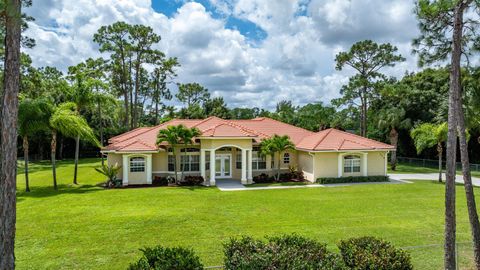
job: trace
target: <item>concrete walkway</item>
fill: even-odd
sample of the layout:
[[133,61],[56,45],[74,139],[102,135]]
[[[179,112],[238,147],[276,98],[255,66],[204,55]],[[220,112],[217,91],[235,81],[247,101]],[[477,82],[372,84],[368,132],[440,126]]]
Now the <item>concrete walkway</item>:
[[[426,173],[424,174],[421,173],[417,174],[390,174],[389,173],[390,179],[397,180],[419,180],[438,181],[438,173]],[[480,178],[474,177],[472,177],[472,182],[474,186],[480,187]],[[456,175],[456,183],[464,184],[462,183],[464,183],[462,175]],[[446,178],[446,177],[444,173],[442,179],[444,182]]]
[[385,184],[398,184],[411,183],[411,182],[398,179],[393,179],[389,182],[379,182],[357,183],[351,183],[329,184],[314,184],[302,185],[276,186],[252,187],[246,187],[242,185],[240,181],[236,180],[226,179],[217,179],[216,184],[217,188],[222,191],[235,191],[258,190],[264,190],[283,189],[287,189],[310,188],[317,188],[322,187],[326,188],[331,187],[338,187],[358,185],[362,185]]

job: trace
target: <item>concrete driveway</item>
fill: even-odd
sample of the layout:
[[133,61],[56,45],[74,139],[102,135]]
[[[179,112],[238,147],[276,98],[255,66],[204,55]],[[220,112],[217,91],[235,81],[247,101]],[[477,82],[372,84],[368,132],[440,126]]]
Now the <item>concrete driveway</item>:
[[[419,173],[421,174],[389,174],[390,178],[396,180],[426,180],[430,181],[433,180],[438,181],[438,173],[429,173],[423,174]],[[472,181],[474,186],[480,187],[480,178],[474,177],[472,177]],[[464,183],[462,175],[456,175],[456,182],[459,183],[463,184]],[[446,177],[444,173],[443,176],[442,180],[445,181]]]

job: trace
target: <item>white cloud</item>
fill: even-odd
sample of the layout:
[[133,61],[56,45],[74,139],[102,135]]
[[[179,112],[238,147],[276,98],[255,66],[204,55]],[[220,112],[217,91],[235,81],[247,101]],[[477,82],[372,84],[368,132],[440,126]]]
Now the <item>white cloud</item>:
[[130,23],[150,25],[163,38],[159,46],[169,56],[178,56],[180,64],[178,82],[200,82],[216,95],[222,95],[230,106],[262,107],[273,108],[278,100],[287,99],[299,104],[322,101],[327,103],[338,96],[339,89],[349,75],[349,71],[335,72],[334,54],[348,48],[353,42],[367,38],[382,42],[391,42],[399,47],[400,52],[408,57],[408,61],[388,71],[390,75],[401,76],[406,69],[415,69],[415,59],[409,56],[411,39],[416,35],[415,21],[411,13],[412,3],[404,0],[385,1],[335,0],[285,0],[273,1],[251,0],[209,0],[217,12],[253,22],[267,33],[265,40],[251,42],[237,30],[228,29],[224,18],[216,18],[199,3],[185,2],[170,18],[153,10],[150,1],[104,0],[100,1],[90,0],[36,0],[27,12],[36,18],[26,34],[37,40],[37,46],[27,52],[31,55],[36,66],[53,65],[63,70],[87,58],[100,56],[97,45],[93,41],[93,35],[100,26],[110,24],[120,20]]

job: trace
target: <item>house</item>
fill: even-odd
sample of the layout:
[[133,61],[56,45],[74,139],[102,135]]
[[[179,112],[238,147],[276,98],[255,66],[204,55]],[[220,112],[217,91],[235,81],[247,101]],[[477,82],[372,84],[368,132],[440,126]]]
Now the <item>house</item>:
[[[262,140],[275,134],[288,135],[296,148],[280,154],[281,170],[287,171],[290,166],[295,166],[304,173],[306,180],[313,182],[320,177],[366,176],[387,174],[387,153],[395,148],[390,145],[332,128],[317,132],[313,132],[268,118],[262,117],[249,120],[226,120],[215,117],[211,117],[202,120],[174,119],[154,127],[141,127],[109,139],[109,145],[102,149],[102,153],[107,155],[108,164],[120,164],[122,168],[118,176],[123,181],[123,185],[151,184],[154,176],[174,175],[174,161],[179,169],[181,162],[187,175],[202,175],[207,185],[215,185],[215,180],[229,178],[238,180],[245,184],[251,183],[254,176],[262,173],[273,174],[279,158],[259,155],[259,145]],[[177,154],[177,161],[173,157],[172,148],[164,143],[157,147],[156,142],[158,131],[172,125],[181,124],[189,128],[197,127],[202,135],[194,139],[194,143],[186,148],[181,149],[181,155]]]

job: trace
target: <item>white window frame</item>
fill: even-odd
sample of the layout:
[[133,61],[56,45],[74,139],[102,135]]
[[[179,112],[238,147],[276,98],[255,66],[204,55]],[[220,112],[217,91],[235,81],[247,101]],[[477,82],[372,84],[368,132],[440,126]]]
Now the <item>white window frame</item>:
[[343,172],[347,174],[356,173],[360,173],[361,171],[361,157],[357,155],[347,155],[343,157]]
[[[193,152],[195,153],[187,153],[187,155],[182,154],[180,157],[181,160],[180,165],[180,171],[184,165],[184,161],[187,164],[188,164],[188,168],[185,168],[184,171],[187,172],[199,172],[200,170],[200,155],[201,154]],[[191,169],[193,164],[197,164],[198,168],[198,170],[193,170]],[[185,161],[185,159],[187,159],[186,162]]]
[[129,162],[129,171],[132,173],[141,172],[139,173],[144,173],[146,169],[146,161],[144,157],[134,156],[135,157],[130,157]]
[[[261,156],[259,151],[252,151],[252,170],[265,170],[266,168],[266,157],[262,155]],[[259,168],[259,164],[260,164],[263,163],[265,164],[263,168]]]

